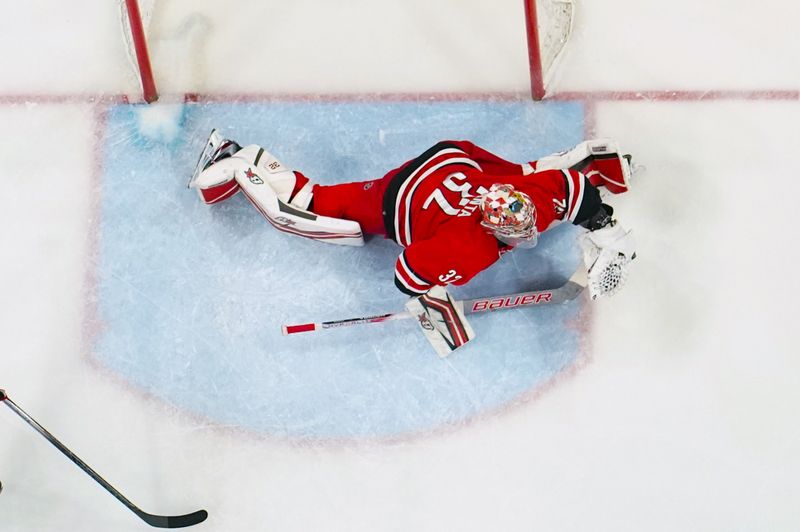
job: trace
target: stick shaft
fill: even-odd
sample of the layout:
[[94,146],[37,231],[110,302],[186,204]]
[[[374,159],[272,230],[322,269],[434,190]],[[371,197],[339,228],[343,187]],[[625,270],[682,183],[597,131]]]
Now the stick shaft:
[[561,304],[571,300],[578,296],[586,286],[586,271],[581,267],[563,286],[553,289],[523,292],[500,296],[479,298],[461,301],[464,307],[464,312],[467,314],[521,307]]
[[89,466],[22,409],[15,403],[10,398],[6,397],[4,403],[28,424],[32,427],[50,442],[54,446],[91,477],[108,491],[116,498],[131,510],[138,511],[138,508],[134,505],[117,490],[106,481]]
[[9,398],[4,390],[0,389],[0,402],[4,403],[16,414],[45,438],[60,451],[124,505],[151,526],[163,528],[180,528],[195,525],[207,519],[207,512],[203,509],[190,514],[175,516],[166,516],[150,514],[143,511],[131,502],[97,473],[88,465],[35,420],[13,401]]
[[[584,268],[579,268],[565,284],[557,288],[544,290],[522,292],[499,296],[495,296],[457,301],[463,308],[464,312],[468,314],[505,309],[556,304],[560,304],[571,300],[578,296],[586,286],[586,272]],[[287,335],[308,332],[315,332],[328,329],[405,319],[413,317],[409,312],[404,311],[370,316],[320,322],[282,326],[283,334]]]
[[303,324],[287,325],[282,326],[283,334],[287,335],[305,332],[312,332],[336,328],[373,323],[379,323],[402,319],[407,319],[412,317],[410,313],[404,311],[400,312],[362,317],[328,321],[324,322],[316,322]]

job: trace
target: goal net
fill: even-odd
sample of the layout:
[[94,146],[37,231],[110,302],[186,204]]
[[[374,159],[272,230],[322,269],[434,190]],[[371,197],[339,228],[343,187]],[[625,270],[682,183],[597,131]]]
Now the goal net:
[[531,74],[531,89],[533,98],[537,100],[544,98],[549,83],[552,79],[572,30],[574,14],[574,4],[572,0],[525,0],[529,55]]
[[[357,91],[398,92],[395,88],[382,89],[378,81],[391,78],[396,72],[403,71],[404,76],[393,76],[400,92],[415,84],[410,81],[414,75],[429,80],[446,77],[467,90],[524,90],[526,72],[518,68],[522,86],[499,79],[505,74],[497,70],[509,64],[508,42],[516,43],[508,34],[520,35],[511,55],[524,61],[526,39],[531,96],[537,100],[545,97],[572,31],[575,6],[573,0],[505,0],[497,6],[487,6],[479,0],[440,0],[433,2],[414,0],[408,2],[355,0],[352,4],[331,5],[321,0],[296,5],[248,0],[236,5],[242,17],[221,19],[212,15],[206,18],[220,24],[212,34],[245,36],[254,56],[264,56],[280,75],[273,83],[282,82],[284,86],[260,85],[239,77],[248,72],[243,62],[242,72],[229,73],[228,78],[253,91],[317,92],[320,86],[332,87],[341,80],[355,80]],[[144,101],[153,102],[159,97],[148,51],[149,32],[157,0],[118,0],[127,54],[141,84]],[[158,9],[159,17],[177,13],[187,18],[195,11],[200,17],[208,6],[185,0],[176,0],[170,9]],[[275,12],[285,17],[277,27],[247,26],[261,20],[271,20]],[[467,80],[462,73],[478,63],[481,74]],[[192,86],[173,85],[174,89],[190,92],[198,87]],[[316,47],[304,46],[307,36],[312,36]],[[485,49],[468,48],[470,38]],[[336,64],[337,72],[326,72],[328,64]],[[174,64],[160,56],[159,64]],[[212,47],[210,53],[220,53],[221,47]],[[287,28],[303,28],[303,31],[287,32]],[[427,11],[417,16],[416,12],[423,6]],[[501,20],[498,11],[508,17]],[[212,80],[206,88],[214,89]],[[171,66],[169,75],[176,76]]]

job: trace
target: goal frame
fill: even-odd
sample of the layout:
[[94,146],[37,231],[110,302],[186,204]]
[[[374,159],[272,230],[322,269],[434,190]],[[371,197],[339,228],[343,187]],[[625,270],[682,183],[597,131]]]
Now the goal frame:
[[[138,0],[124,0],[130,28],[130,37],[133,44],[144,101],[148,103],[152,103],[158,100],[158,94],[151,64],[144,25]],[[532,99],[538,101],[544,99],[546,95],[545,77],[546,73],[542,61],[541,44],[539,26],[539,16],[537,10],[536,0],[523,0],[528,53],[528,62],[530,82],[530,92]]]
[[[541,38],[542,36],[539,29],[539,20],[540,16],[537,9],[537,0],[523,0],[527,42],[528,50],[528,59],[530,79],[530,90],[532,99],[538,101],[544,99],[547,93],[546,85],[548,74],[543,63],[543,56],[541,48],[542,43]],[[551,71],[556,67],[561,55],[562,50],[557,52],[553,61],[549,68]],[[567,37],[571,32],[571,28],[572,20],[570,20],[570,27],[567,33]],[[573,4],[573,1],[565,0],[565,3]]]
[[148,103],[152,103],[158,100],[158,95],[150,60],[145,32],[138,0],[125,0],[132,41],[134,47],[142,89],[144,100]]

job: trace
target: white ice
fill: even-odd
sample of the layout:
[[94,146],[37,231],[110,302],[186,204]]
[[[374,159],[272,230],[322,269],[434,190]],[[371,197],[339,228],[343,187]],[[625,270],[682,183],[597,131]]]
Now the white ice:
[[[798,4],[785,0],[766,2],[678,0],[667,5],[627,0],[579,2],[575,33],[555,81],[555,92],[581,92],[592,101],[594,133],[619,139],[646,167],[631,193],[614,202],[621,218],[638,236],[639,252],[628,286],[616,298],[591,304],[590,348],[580,363],[522,402],[433,434],[388,441],[313,442],[274,438],[198,416],[149,394],[100,364],[87,352],[86,337],[96,333],[91,292],[100,166],[97,158],[109,98],[138,92],[121,40],[116,3],[85,0],[74,2],[26,2],[7,10],[0,24],[0,199],[0,339],[0,388],[145,511],[170,515],[205,507],[211,515],[200,531],[442,531],[797,530],[800,454],[798,333],[792,315],[800,291],[795,273],[798,186],[792,160],[800,145]],[[155,6],[152,53],[163,101],[177,105],[183,93],[199,93],[222,101],[263,99],[269,95],[438,94],[524,95],[528,88],[521,2],[436,1],[236,2],[172,0]],[[144,525],[8,410],[0,408],[0,531],[141,531]],[[161,108],[147,125],[174,142],[195,142],[174,137],[175,108]],[[205,402],[221,391],[209,388]],[[661,91],[683,91],[668,99]]]

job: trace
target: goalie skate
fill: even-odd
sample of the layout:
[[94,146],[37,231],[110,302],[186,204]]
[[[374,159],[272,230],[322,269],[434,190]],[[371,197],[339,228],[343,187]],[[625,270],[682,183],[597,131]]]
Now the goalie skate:
[[218,130],[213,129],[198,160],[193,173],[187,186],[191,189],[195,184],[197,179],[202,172],[212,164],[222,159],[229,157],[241,149],[241,148],[236,142],[226,139],[219,134]]
[[192,188],[201,172],[210,165],[213,156],[217,149],[222,143],[223,139],[216,129],[213,129],[199,157],[193,172],[187,185],[188,188]]
[[207,204],[216,204],[233,196],[238,192],[239,187],[233,176],[232,172],[216,166],[212,170],[208,169],[224,159],[228,159],[242,149],[236,142],[223,138],[215,128],[210,135],[199,158],[187,187],[196,189],[202,201]]

